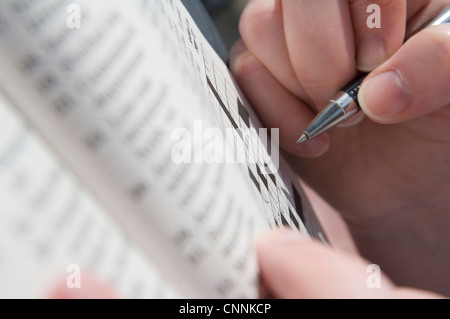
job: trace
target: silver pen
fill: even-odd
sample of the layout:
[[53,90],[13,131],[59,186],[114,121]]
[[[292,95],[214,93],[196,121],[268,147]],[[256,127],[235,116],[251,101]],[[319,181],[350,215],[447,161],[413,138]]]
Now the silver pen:
[[[368,74],[360,74],[348,85],[338,92],[334,99],[330,100],[328,105],[317,116],[304,132],[297,142],[299,144],[310,140],[333,127],[347,120],[359,112],[361,108],[358,101],[358,93],[362,83]],[[438,17],[432,20],[427,26],[440,25],[438,24],[450,23],[450,6],[448,6]]]

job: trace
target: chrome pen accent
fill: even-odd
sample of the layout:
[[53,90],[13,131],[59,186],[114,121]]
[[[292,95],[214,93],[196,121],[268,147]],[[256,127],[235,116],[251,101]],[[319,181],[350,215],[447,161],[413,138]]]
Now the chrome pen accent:
[[297,142],[299,144],[307,141],[350,118],[358,112],[360,108],[357,98],[358,91],[362,82],[365,78],[367,74],[361,74],[348,86],[341,90],[330,102],[303,133],[303,134]]

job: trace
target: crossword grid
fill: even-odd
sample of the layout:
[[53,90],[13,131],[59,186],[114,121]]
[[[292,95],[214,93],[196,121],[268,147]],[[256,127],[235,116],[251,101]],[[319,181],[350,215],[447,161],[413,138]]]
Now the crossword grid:
[[[267,174],[267,163],[264,162],[263,157],[258,151],[264,151],[265,147],[257,134],[257,130],[260,126],[255,124],[249,113],[244,106],[233,86],[226,77],[216,68],[212,59],[202,50],[206,81],[214,105],[218,106],[219,113],[225,126],[234,128],[235,146],[239,162],[246,163],[249,177],[252,182],[258,191],[267,215],[272,226],[288,226],[306,232],[306,229],[303,223],[303,208],[300,195],[296,191],[291,183],[286,183],[280,171],[274,174]],[[250,131],[250,134],[241,134],[245,130]],[[294,199],[290,194],[294,193]]]

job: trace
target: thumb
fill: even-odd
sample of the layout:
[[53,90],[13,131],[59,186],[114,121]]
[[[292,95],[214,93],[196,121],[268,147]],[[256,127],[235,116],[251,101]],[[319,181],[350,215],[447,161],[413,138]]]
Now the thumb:
[[450,104],[450,91],[449,87],[450,79],[450,23],[437,26],[430,27],[417,34],[405,43],[394,56],[371,73],[363,83],[358,96],[361,107],[372,120],[382,123],[397,123],[407,121],[435,111]]
[[339,298],[428,298],[437,296],[431,293],[406,288],[398,289],[393,284],[384,274],[373,272],[376,267],[359,257],[341,251],[337,251],[317,242],[305,238],[297,232],[285,230],[277,230],[271,232],[259,239],[257,246],[257,250],[262,282],[265,287],[272,296],[279,298],[314,298],[318,299]]

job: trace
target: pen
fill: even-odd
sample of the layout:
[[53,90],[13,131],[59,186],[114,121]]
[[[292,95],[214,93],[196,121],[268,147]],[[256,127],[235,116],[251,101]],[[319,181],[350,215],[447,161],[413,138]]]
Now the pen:
[[[358,94],[361,84],[368,74],[362,73],[357,76],[352,82],[338,92],[338,93],[329,103],[317,116],[307,128],[297,142],[299,144],[308,141],[335,126],[347,120],[359,112],[361,108],[358,101]],[[438,17],[432,20],[427,26],[440,25],[438,24],[450,23],[450,6],[448,6]]]

